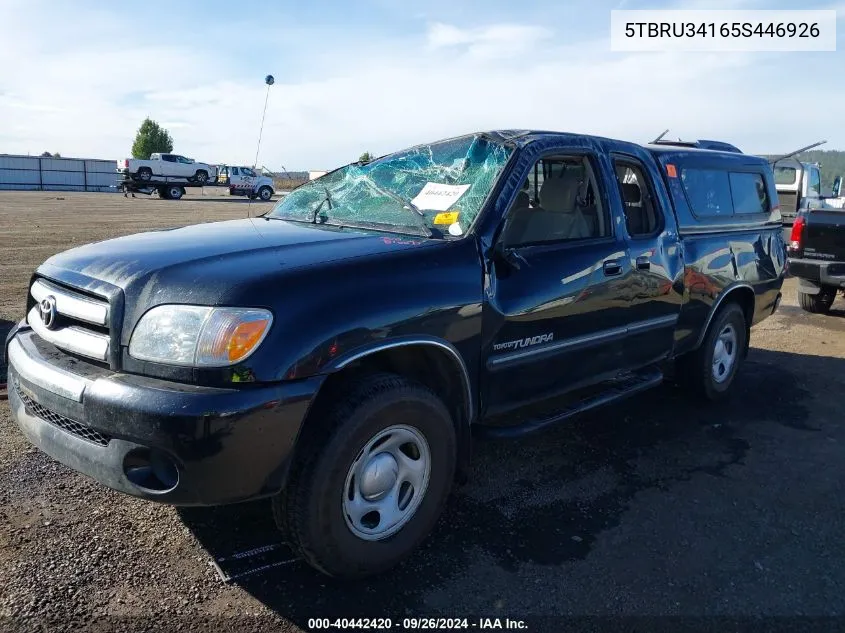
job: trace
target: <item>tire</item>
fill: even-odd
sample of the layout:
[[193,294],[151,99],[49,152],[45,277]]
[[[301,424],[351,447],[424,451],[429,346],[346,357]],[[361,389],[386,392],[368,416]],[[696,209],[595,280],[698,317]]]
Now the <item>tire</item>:
[[[451,489],[456,465],[456,435],[452,420],[442,401],[424,386],[392,374],[376,374],[362,378],[341,393],[318,416],[310,415],[312,425],[300,438],[286,488],[272,502],[274,518],[296,552],[314,568],[332,577],[347,579],[363,578],[388,570],[410,555],[432,530],[442,511]],[[407,473],[417,473],[415,481],[423,492],[408,486]],[[387,512],[364,511],[380,504],[383,509],[398,509],[392,518]],[[417,466],[396,476],[400,463]],[[367,502],[367,489],[373,494],[386,495]],[[400,492],[397,505],[389,503],[395,492]],[[365,508],[353,519],[356,507]]]
[[835,299],[836,291],[827,287],[823,287],[818,294],[812,295],[798,291],[798,298],[800,307],[804,310],[811,313],[819,313],[823,314],[829,311]]
[[147,182],[147,181],[151,180],[152,176],[152,169],[145,167],[141,167],[137,173],[137,177],[139,180]]
[[744,357],[748,339],[748,328],[743,310],[737,303],[731,301],[722,307],[714,317],[700,347],[693,352],[679,359],[680,378],[693,393],[706,400],[717,401],[727,396]]
[[167,199],[175,200],[179,200],[184,195],[184,191],[182,187],[178,186],[171,186],[166,188],[167,196],[166,194]]
[[267,185],[260,187],[257,193],[258,198],[263,201],[266,202],[271,200],[273,193],[272,189]]
[[198,170],[194,176],[194,180],[201,185],[205,185],[208,181],[209,177],[208,173],[204,170]]

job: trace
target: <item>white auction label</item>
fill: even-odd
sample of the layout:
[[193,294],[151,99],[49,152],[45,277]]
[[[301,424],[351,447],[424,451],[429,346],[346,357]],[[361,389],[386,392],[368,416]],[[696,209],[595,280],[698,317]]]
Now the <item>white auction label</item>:
[[444,211],[448,210],[470,188],[470,184],[462,185],[451,185],[428,182],[411,202],[420,210]]
[[655,51],[766,52],[836,51],[836,10],[611,10],[611,52]]

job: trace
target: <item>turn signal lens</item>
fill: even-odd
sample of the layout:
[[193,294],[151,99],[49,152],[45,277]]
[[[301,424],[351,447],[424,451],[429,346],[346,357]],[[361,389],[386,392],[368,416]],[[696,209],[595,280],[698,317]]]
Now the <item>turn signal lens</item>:
[[245,358],[254,351],[263,339],[272,321],[269,312],[262,310],[219,308],[214,310],[205,323],[197,350],[196,365],[201,366],[223,366],[233,364]]

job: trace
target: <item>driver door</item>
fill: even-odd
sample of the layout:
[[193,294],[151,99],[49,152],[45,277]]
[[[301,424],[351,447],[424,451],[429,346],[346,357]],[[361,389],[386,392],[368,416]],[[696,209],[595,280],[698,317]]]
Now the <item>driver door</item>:
[[607,193],[609,183],[597,153],[586,147],[563,147],[540,157],[524,175],[524,185],[509,208],[496,248],[501,255],[494,257],[486,279],[487,295],[482,328],[487,379],[484,389],[485,415],[493,416],[607,379],[624,367],[624,342],[629,301],[626,292],[632,272],[626,243]]

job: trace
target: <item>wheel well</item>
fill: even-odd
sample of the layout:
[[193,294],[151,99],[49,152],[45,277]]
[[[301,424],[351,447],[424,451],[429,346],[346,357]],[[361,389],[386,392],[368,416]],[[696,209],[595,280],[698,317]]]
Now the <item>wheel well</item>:
[[755,305],[755,294],[752,289],[744,286],[740,286],[730,292],[728,296],[724,299],[723,303],[734,302],[738,304],[742,309],[746,320],[746,324],[750,327],[753,321]]
[[468,464],[470,453],[470,421],[467,413],[472,410],[468,399],[472,396],[467,391],[466,380],[461,363],[448,352],[434,345],[412,344],[382,350],[363,357],[328,375],[310,411],[316,412],[339,396],[346,386],[360,376],[380,372],[385,372],[397,374],[426,386],[442,400],[449,411],[454,424],[458,441],[458,470],[461,477],[465,475],[464,467]]
[[[753,322],[755,307],[755,294],[753,290],[746,286],[739,286],[729,291],[713,314],[713,318],[726,306],[731,303],[737,304],[742,310],[745,318],[746,328],[746,338],[745,348],[742,353],[747,355],[750,342],[750,329]],[[709,329],[713,319],[712,318],[707,328]],[[708,335],[705,329],[703,336]]]

